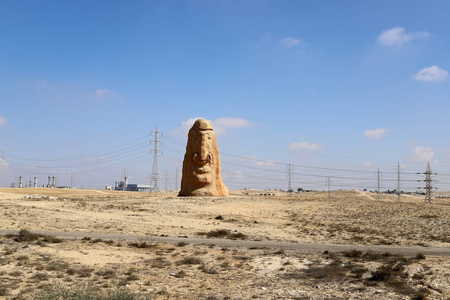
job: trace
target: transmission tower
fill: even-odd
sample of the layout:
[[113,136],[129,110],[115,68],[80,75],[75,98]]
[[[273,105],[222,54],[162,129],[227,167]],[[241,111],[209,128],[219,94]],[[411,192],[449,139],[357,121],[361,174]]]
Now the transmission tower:
[[158,135],[159,133],[163,134],[159,131],[157,125],[156,128],[152,133],[154,133],[154,140],[152,141],[154,145],[154,149],[150,151],[154,153],[153,166],[151,180],[151,185],[150,187],[152,192],[155,192],[155,194],[161,193],[160,184],[159,163],[159,153],[162,151],[158,149],[159,143],[161,143],[162,142],[158,140]]
[[292,191],[292,172],[293,174],[292,170],[293,168],[292,164],[288,164],[287,167],[287,171],[288,187],[288,194],[291,195]]
[[426,175],[425,180],[425,191],[426,193],[425,198],[425,202],[429,204],[433,203],[432,202],[432,192],[434,187],[432,186],[432,182],[436,180],[434,180],[432,179],[432,175],[436,175],[438,173],[433,173],[431,170],[430,164],[428,161],[427,168],[424,174]]

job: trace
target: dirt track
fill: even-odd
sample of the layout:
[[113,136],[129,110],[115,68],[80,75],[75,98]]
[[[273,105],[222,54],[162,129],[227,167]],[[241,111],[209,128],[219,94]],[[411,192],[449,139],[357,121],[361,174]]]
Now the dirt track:
[[[212,245],[222,247],[232,247],[255,248],[271,249],[292,250],[303,252],[322,252],[326,251],[333,252],[341,252],[354,250],[379,252],[381,253],[388,252],[394,254],[412,255],[413,256],[419,253],[436,256],[450,256],[450,248],[438,247],[414,247],[374,246],[355,245],[350,244],[346,245],[326,244],[294,243],[288,243],[272,241],[259,241],[239,240],[221,239],[195,238],[185,236],[181,237],[144,236],[113,233],[71,232],[43,231],[33,231],[33,233],[53,236],[64,239],[82,239],[88,237],[92,239],[96,239],[120,241],[135,241],[146,240],[156,243],[175,244],[183,242],[195,245]],[[0,235],[13,234],[18,234],[19,230],[0,230]]]

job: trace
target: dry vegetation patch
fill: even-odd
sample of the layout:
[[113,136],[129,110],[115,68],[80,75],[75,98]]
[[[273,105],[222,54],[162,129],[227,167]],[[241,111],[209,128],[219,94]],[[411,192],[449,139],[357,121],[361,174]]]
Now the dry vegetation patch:
[[[0,237],[0,297],[8,299],[36,299],[48,291],[54,295],[64,295],[64,291],[73,291],[81,297],[95,296],[100,300],[121,288],[117,295],[126,299],[257,299],[450,299],[450,263],[446,257],[433,257],[421,255],[406,257],[386,253],[351,251],[340,253],[305,253],[287,250],[252,249],[193,245],[186,241],[173,245],[159,244],[152,241],[151,236],[201,236],[209,238],[264,240],[319,243],[376,245],[380,244],[449,246],[450,221],[450,205],[425,205],[422,199],[412,199],[399,203],[388,198],[374,199],[352,191],[335,192],[329,200],[325,194],[304,193],[291,197],[257,197],[235,196],[224,199],[179,198],[172,196],[157,198],[137,193],[126,194],[109,192],[70,194],[62,193],[39,198],[0,195],[1,215],[0,228],[24,229],[17,234]],[[86,238],[79,240],[63,240],[33,233],[36,229],[62,231],[94,232],[124,233],[148,237],[132,242]]]

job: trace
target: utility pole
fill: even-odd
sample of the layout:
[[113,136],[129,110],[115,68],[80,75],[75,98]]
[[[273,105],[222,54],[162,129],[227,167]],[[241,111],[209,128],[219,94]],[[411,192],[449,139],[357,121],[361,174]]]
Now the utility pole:
[[432,175],[436,175],[438,173],[433,173],[431,170],[430,163],[428,162],[426,171],[424,174],[426,175],[425,182],[425,187],[426,193],[425,198],[425,202],[429,204],[432,204],[432,191],[433,189],[432,182],[436,180],[434,180],[432,179]]
[[163,190],[168,191],[168,171],[166,168],[165,175],[165,189]]
[[379,169],[378,167],[377,176],[377,191],[378,197],[376,198],[380,199],[381,187],[381,174]]
[[331,181],[330,177],[327,177],[326,183],[327,185],[327,189],[328,199],[330,199],[330,193]]
[[71,174],[71,188],[74,188],[74,185],[73,174]]
[[398,163],[397,174],[397,199],[398,203],[400,201],[401,193],[401,187],[400,170],[400,163]]
[[292,193],[292,171],[293,167],[292,164],[288,164],[287,166],[287,170],[288,186],[288,195],[291,195]]
[[159,191],[160,194],[160,184],[159,163],[159,155],[160,151],[162,153],[158,148],[158,144],[162,142],[158,140],[158,135],[159,133],[163,134],[159,131],[157,125],[156,128],[152,133],[154,133],[154,141],[153,139],[154,149],[150,151],[152,152],[153,151],[154,156],[153,163],[152,176],[151,191],[152,191],[156,192],[155,193],[157,197]]

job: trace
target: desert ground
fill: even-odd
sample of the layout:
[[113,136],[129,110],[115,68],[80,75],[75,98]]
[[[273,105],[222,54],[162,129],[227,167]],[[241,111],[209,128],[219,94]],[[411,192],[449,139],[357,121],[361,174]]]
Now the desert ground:
[[[104,290],[125,289],[137,293],[144,299],[411,299],[450,299],[450,198],[437,198],[432,205],[424,203],[424,197],[405,195],[398,201],[395,196],[358,191],[334,191],[330,194],[318,192],[288,194],[277,191],[260,191],[252,190],[232,191],[229,198],[176,197],[176,191],[156,195],[147,193],[94,190],[25,188],[21,189],[0,189],[0,229],[4,231],[0,238],[0,299],[37,299],[47,291],[56,289],[79,290]],[[277,243],[323,245],[315,251],[298,249],[277,249]],[[239,241],[254,241],[267,242],[267,246],[244,246]],[[353,245],[355,250],[335,251],[332,245]],[[58,232],[78,234],[72,238],[59,239]],[[440,255],[423,254],[430,248],[443,250]],[[161,237],[178,237],[178,242],[161,242]],[[393,251],[396,247],[411,248],[411,252]],[[235,241],[229,246],[219,245],[222,240]],[[208,243],[193,243],[193,239],[206,239]],[[116,234],[130,239],[109,238]]]

